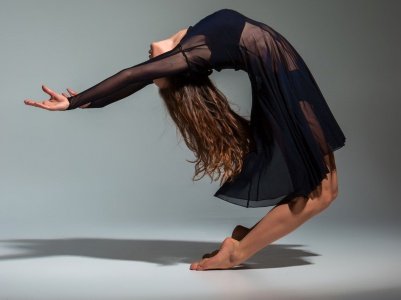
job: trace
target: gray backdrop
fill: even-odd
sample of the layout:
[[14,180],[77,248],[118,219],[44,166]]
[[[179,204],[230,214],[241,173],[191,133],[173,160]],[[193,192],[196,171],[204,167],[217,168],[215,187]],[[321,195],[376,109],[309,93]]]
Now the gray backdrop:
[[[268,24],[283,34],[296,48],[309,66],[347,138],[346,146],[335,153],[339,178],[339,196],[335,202],[316,222],[362,226],[366,222],[372,225],[395,225],[401,206],[399,194],[400,176],[400,83],[401,73],[399,21],[400,1],[392,1],[163,1],[2,1],[0,12],[1,64],[0,151],[0,230],[3,237],[13,237],[30,233],[41,234],[45,230],[81,232],[100,226],[121,225],[134,231],[144,227],[195,226],[212,227],[222,223],[228,230],[238,223],[253,225],[270,208],[243,208],[212,197],[219,184],[206,178],[194,183],[190,180],[194,171],[194,165],[185,161],[194,157],[177,135],[154,85],[149,86],[125,99],[101,109],[79,109],[63,112],[53,112],[25,105],[23,99],[45,100],[49,97],[41,89],[41,83],[60,93],[69,87],[79,92],[125,68],[147,60],[149,45],[195,23],[203,17],[220,8],[229,7]],[[246,73],[224,70],[212,73],[212,78],[241,114],[248,115],[250,108],[250,86]]]

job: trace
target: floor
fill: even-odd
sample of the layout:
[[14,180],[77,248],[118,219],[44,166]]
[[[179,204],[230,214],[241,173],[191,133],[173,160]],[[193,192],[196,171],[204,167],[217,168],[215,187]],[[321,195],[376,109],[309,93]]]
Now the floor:
[[202,254],[216,249],[227,233],[227,228],[214,225],[214,229],[209,227],[187,228],[167,226],[135,228],[118,227],[107,224],[81,228],[77,226],[55,231],[51,226],[45,231],[25,230],[25,235],[9,235],[3,229],[0,241],[0,300],[35,299],[45,300],[126,299],[296,299],[401,299],[401,262],[400,258],[401,240],[398,226],[358,226],[342,224],[333,225],[309,226],[302,227],[270,245],[235,270],[193,271],[189,269],[190,263],[199,259]]

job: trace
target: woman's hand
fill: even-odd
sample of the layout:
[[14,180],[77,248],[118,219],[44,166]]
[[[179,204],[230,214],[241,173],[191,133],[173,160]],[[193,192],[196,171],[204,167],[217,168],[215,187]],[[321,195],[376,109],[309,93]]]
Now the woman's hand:
[[[50,99],[42,101],[34,101],[30,99],[25,99],[24,102],[27,105],[35,106],[41,108],[52,111],[62,111],[67,109],[70,104],[67,98],[69,96],[64,93],[60,94],[59,94],[55,92],[46,86],[42,84],[42,90],[46,93],[50,95]],[[71,96],[75,95],[77,93],[69,89],[67,89]],[[85,108],[91,104],[89,103],[83,105],[79,108]]]
[[69,107],[69,102],[67,98],[63,95],[55,92],[46,86],[42,84],[42,90],[46,93],[50,95],[50,99],[42,101],[36,102],[30,99],[25,99],[24,102],[27,105],[35,106],[41,108],[48,110],[54,111],[58,111],[65,110]]

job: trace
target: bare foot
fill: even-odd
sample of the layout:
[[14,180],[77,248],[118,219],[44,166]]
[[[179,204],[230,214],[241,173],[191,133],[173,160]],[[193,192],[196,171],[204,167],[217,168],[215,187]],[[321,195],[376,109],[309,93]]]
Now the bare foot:
[[[233,238],[236,240],[240,241],[241,240],[248,234],[251,229],[241,225],[237,225],[234,229],[231,236]],[[202,256],[202,258],[209,258],[214,256],[220,251],[218,250],[214,250],[213,252],[207,253]]]
[[227,237],[222,243],[219,250],[217,254],[210,258],[204,258],[197,262],[195,262],[190,265],[190,269],[199,271],[203,270],[214,269],[228,269],[233,267],[237,265],[242,262],[238,258],[238,253],[237,249],[239,245],[239,241],[231,237]]

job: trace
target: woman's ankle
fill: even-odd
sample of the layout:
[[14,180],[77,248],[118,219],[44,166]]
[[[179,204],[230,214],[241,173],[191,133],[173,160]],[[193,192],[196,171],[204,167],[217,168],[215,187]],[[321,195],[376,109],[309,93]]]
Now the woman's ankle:
[[229,259],[234,264],[232,265],[237,265],[241,263],[245,260],[245,256],[240,247],[240,241],[235,240],[235,247],[233,253],[232,252]]

